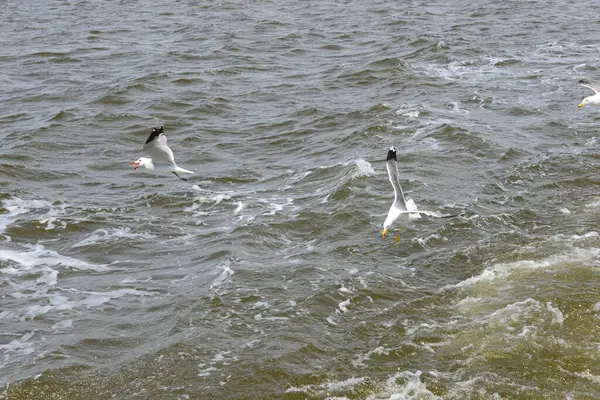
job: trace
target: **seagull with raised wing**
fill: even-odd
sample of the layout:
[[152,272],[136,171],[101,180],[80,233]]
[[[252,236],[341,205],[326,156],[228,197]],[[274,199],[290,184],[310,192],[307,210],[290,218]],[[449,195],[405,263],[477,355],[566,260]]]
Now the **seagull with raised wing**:
[[[397,154],[396,149],[393,145],[388,151],[386,161],[386,166],[390,182],[394,190],[394,201],[390,208],[387,216],[383,224],[382,237],[385,237],[389,229],[394,222],[399,219],[401,222],[408,223],[410,219],[416,219],[421,218],[421,214],[433,217],[444,218],[455,217],[455,215],[442,214],[438,212],[423,210],[419,210],[414,202],[411,198],[405,199],[399,180],[399,175],[397,163]],[[400,234],[397,234],[393,241],[396,243],[400,240]]]
[[136,170],[142,166],[149,170],[164,171],[169,171],[182,180],[187,181],[187,179],[181,177],[179,174],[194,174],[194,172],[178,167],[175,162],[172,150],[167,145],[167,139],[162,126],[153,129],[142,149],[152,157],[150,158],[142,157],[135,161],[130,163],[134,168]]
[[581,80],[578,82],[581,86],[585,87],[594,91],[594,95],[589,96],[583,99],[581,103],[578,106],[578,108],[582,108],[583,106],[587,104],[596,105],[600,105],[600,94],[598,90],[591,86],[590,86],[586,80]]

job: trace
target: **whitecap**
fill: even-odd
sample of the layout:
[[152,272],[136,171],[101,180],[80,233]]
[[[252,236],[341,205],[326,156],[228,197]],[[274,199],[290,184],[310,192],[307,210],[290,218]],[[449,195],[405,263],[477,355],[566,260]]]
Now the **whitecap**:
[[235,210],[234,211],[234,215],[236,215],[243,210],[244,206],[243,202],[241,201],[236,202],[237,206]]
[[224,283],[236,272],[227,265],[221,265],[220,268],[221,268],[221,272],[220,273],[211,284],[210,287],[212,289],[222,285]]
[[271,307],[267,301],[258,301],[254,303],[251,308],[254,309],[262,308],[263,309],[267,309]]
[[290,319],[287,317],[264,317],[262,313],[262,312],[255,315],[254,314],[254,319],[257,320],[280,321],[285,321]]
[[570,265],[575,263],[579,264],[584,263],[592,263],[596,264],[597,260],[600,255],[600,248],[594,248],[584,249],[578,248],[571,252],[555,255],[539,260],[523,260],[507,263],[497,263],[487,268],[480,274],[469,278],[454,285],[445,286],[442,290],[454,288],[463,288],[473,286],[479,283],[486,282],[490,282],[499,279],[504,279],[511,275],[514,271],[521,270],[531,270],[544,269],[564,264]]
[[109,242],[114,240],[139,238],[144,239],[152,239],[157,236],[147,233],[131,233],[131,228],[127,227],[119,228],[99,229],[93,232],[90,236],[71,246],[73,248],[87,246],[105,242]]
[[344,313],[348,312],[348,310],[347,306],[349,306],[351,302],[351,300],[349,299],[345,299],[347,300],[341,302],[338,304],[338,308]]
[[557,307],[553,306],[551,301],[547,302],[546,306],[549,312],[550,311],[553,315],[552,322],[550,323],[555,324],[562,325],[564,321],[564,315],[561,310]]
[[269,202],[268,205],[272,208],[271,211],[265,213],[262,215],[274,215],[278,212],[283,210],[284,208],[285,207],[293,204],[293,199],[291,198],[287,198],[285,203],[281,204],[273,203],[275,202]]
[[378,393],[367,397],[367,400],[383,399],[390,400],[424,399],[433,400],[441,400],[443,399],[433,394],[420,379],[421,371],[417,370],[416,372],[406,371],[398,372],[390,377]]
[[74,258],[62,255],[52,250],[45,249],[43,245],[37,244],[38,245],[25,246],[33,249],[30,251],[19,252],[10,250],[0,250],[0,261],[11,261],[20,265],[17,270],[19,274],[25,272],[42,265],[49,266],[61,266],[68,267],[80,270],[107,271],[107,267],[103,264],[93,264]]
[[13,198],[2,200],[2,207],[9,212],[0,215],[0,234],[2,234],[7,227],[15,221],[14,217],[21,214],[24,214],[34,209],[40,209],[51,208],[52,206],[49,202],[41,200],[23,200],[17,197],[13,197]]
[[590,208],[596,208],[600,206],[600,198],[595,198],[594,201],[585,204],[585,207]]
[[365,177],[375,175],[376,173],[372,166],[368,161],[362,159],[358,159],[356,160],[355,161],[356,169],[352,174],[352,178]]
[[574,235],[573,234],[572,239],[576,240],[580,240],[592,238],[600,238],[600,234],[598,232],[594,231],[589,231],[591,232],[588,232],[583,235]]
[[71,328],[73,326],[73,322],[71,319],[67,319],[58,322],[53,325],[52,328],[56,330],[63,329]]
[[286,393],[303,392],[308,393],[328,391],[337,391],[347,389],[366,382],[364,377],[352,377],[342,381],[330,381],[326,382],[316,385],[307,385],[300,387],[290,387],[284,392]]

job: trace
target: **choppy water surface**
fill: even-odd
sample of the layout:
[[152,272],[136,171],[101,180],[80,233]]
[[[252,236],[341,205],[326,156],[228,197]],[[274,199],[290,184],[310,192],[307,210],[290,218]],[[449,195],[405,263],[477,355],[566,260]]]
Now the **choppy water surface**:
[[[600,83],[598,9],[593,1],[474,1],[345,2],[327,1],[32,2],[4,1],[0,15],[0,113],[1,135],[0,196],[0,399],[80,398],[85,399],[584,399],[600,397],[600,259],[598,135],[600,109],[576,107],[591,91],[576,85],[581,78]],[[378,234],[393,196],[383,161],[390,145],[399,147],[402,184],[420,207],[462,214],[449,220],[419,219],[407,226],[398,245]],[[163,124],[179,165],[197,172],[190,182],[130,169],[152,127]]]

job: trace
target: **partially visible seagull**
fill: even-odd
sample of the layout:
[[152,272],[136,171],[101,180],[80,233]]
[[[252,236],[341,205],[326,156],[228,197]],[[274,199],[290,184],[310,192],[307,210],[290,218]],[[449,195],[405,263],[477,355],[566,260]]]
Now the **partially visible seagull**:
[[[388,151],[386,161],[386,166],[389,179],[394,189],[394,201],[390,208],[387,216],[383,225],[382,237],[385,237],[392,224],[399,218],[401,222],[408,223],[410,219],[419,219],[421,214],[433,217],[444,218],[454,217],[457,215],[452,215],[442,214],[438,212],[422,210],[418,209],[415,203],[411,198],[405,199],[399,180],[399,175],[397,163],[397,154],[396,149],[393,145]],[[397,234],[393,241],[396,243],[400,240],[400,234]]]
[[167,145],[167,139],[162,126],[153,129],[143,147],[143,150],[149,154],[151,158],[142,157],[135,161],[130,163],[134,168],[135,170],[142,166],[149,170],[164,171],[169,171],[182,180],[187,181],[187,179],[181,177],[179,174],[194,174],[194,172],[178,167],[175,162],[172,150]]
[[578,106],[578,108],[582,108],[583,106],[587,104],[596,105],[600,105],[600,94],[598,90],[591,86],[589,86],[588,82],[585,80],[580,80],[578,83],[582,86],[590,89],[594,91],[596,93],[595,94],[587,97],[582,100],[582,101]]

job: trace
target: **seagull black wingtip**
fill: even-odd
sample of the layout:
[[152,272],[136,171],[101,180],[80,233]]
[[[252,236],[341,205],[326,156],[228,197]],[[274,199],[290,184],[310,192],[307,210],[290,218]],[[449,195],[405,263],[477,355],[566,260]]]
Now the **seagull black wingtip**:
[[156,139],[160,134],[164,133],[164,130],[162,126],[158,127],[156,127],[152,129],[152,131],[149,136],[145,144],[147,144]]
[[388,150],[386,161],[393,160],[397,161],[397,157],[396,150],[393,146]]

